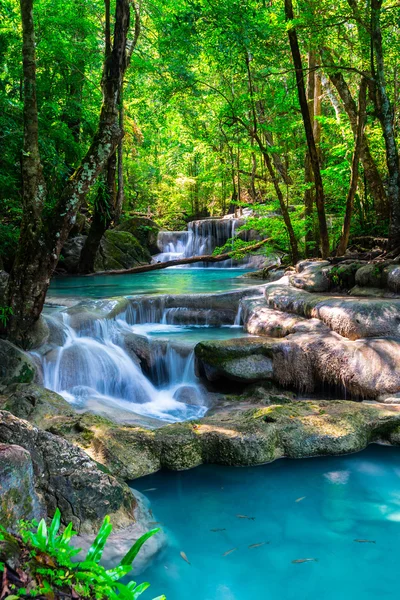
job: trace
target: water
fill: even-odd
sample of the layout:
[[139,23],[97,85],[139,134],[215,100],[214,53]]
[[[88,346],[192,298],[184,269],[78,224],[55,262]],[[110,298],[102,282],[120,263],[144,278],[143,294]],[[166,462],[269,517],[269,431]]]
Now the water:
[[[214,219],[207,219],[189,222],[187,231],[179,232],[160,231],[158,235],[158,246],[161,252],[153,258],[160,262],[164,262],[180,258],[212,254],[215,248],[224,246],[228,240],[236,237],[238,227],[245,222],[237,218]],[[235,263],[232,259],[227,259],[229,260],[214,264],[214,268],[228,268],[233,267]],[[206,263],[191,264],[191,268],[208,268]],[[249,263],[249,259],[247,258],[237,263],[244,268]]]
[[216,269],[212,268],[202,269],[179,269],[169,268],[163,270],[139,274],[123,275],[96,275],[88,277],[80,276],[54,278],[51,283],[48,296],[100,298],[106,298],[120,296],[148,294],[173,294],[222,292],[256,285],[260,285],[260,281],[238,277],[249,271],[242,269]]
[[[165,593],[168,600],[312,600],[387,600],[397,597],[400,523],[400,449],[373,446],[363,452],[355,455],[293,461],[281,460],[266,466],[240,469],[209,465],[185,472],[163,472],[134,481],[132,487],[146,494],[150,500],[155,520],[163,523],[170,543],[142,575],[140,580],[149,580],[152,586],[145,596],[149,599]],[[293,564],[293,559],[316,558],[317,562]],[[180,556],[181,551],[185,552],[192,565],[185,563]],[[369,539],[377,543],[355,543],[354,539]],[[237,514],[251,516],[254,520],[236,518]],[[254,549],[248,546],[262,542],[270,542]],[[235,551],[223,558],[222,553],[236,547]],[[210,532],[217,527],[226,531]]]
[[[87,313],[83,309],[81,313],[62,311],[45,316],[52,332],[49,342],[37,356],[41,363],[45,387],[58,393],[78,409],[88,409],[127,422],[131,419],[130,413],[169,422],[180,421],[203,416],[209,407],[210,397],[194,373],[194,346],[199,341],[218,338],[223,339],[245,335],[240,327],[229,326],[218,328],[208,327],[183,326],[168,324],[160,311],[160,323],[148,323],[138,320],[136,315],[133,323],[127,319],[128,311],[122,313],[113,319],[103,318],[94,311]],[[104,305],[110,310],[115,303],[109,302]],[[93,305],[98,310],[104,303],[98,302]],[[142,311],[148,319],[151,311]]]

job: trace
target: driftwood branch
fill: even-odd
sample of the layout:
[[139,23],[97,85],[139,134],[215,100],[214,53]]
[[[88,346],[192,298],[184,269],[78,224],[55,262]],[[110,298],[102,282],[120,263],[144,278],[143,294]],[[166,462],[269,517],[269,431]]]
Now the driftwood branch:
[[[139,266],[128,269],[105,271],[93,273],[87,276],[100,275],[112,275],[135,274],[158,270],[181,265],[192,264],[198,262],[215,263],[231,259],[237,251],[232,250],[230,252],[217,255],[201,255],[162,262]],[[270,238],[266,238],[256,243],[239,250],[246,253],[252,252],[260,248],[272,239]]]

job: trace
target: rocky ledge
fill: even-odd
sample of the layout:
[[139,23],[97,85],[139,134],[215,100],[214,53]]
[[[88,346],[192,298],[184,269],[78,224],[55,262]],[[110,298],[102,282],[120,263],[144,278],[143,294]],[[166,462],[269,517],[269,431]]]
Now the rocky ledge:
[[[335,455],[360,451],[373,442],[400,444],[400,406],[375,403],[323,400],[295,400],[294,394],[277,392],[260,386],[248,390],[244,396],[227,396],[205,417],[199,420],[168,425],[152,430],[141,427],[123,425],[89,413],[83,414],[72,413],[46,401],[47,413],[39,407],[43,427],[47,429],[40,434],[43,438],[57,438],[60,446],[73,444],[78,455],[83,450],[94,461],[101,464],[110,476],[126,480],[131,480],[164,468],[175,470],[189,469],[204,463],[244,466],[263,464],[282,457],[301,458],[323,455]],[[15,418],[5,411],[0,411],[0,442],[5,440],[4,430],[9,421],[15,422]],[[2,404],[10,409],[14,406],[5,399]],[[35,409],[29,415],[35,421]],[[34,427],[34,436],[39,435]]]

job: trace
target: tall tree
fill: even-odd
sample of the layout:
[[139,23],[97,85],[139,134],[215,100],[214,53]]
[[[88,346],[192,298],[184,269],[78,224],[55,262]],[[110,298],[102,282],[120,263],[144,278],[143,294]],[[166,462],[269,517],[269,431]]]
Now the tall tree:
[[62,248],[75,221],[77,212],[87,193],[118,144],[122,135],[119,125],[118,94],[126,66],[126,50],[130,11],[128,0],[117,0],[116,5],[113,49],[104,65],[103,90],[103,100],[97,132],[81,164],[71,176],[50,215],[46,217],[43,210],[46,191],[39,151],[38,112],[36,96],[36,69],[35,38],[33,14],[33,0],[20,0],[23,40],[24,140],[22,154],[23,216],[17,252],[9,280],[7,293],[8,303],[13,313],[7,324],[7,335],[22,345],[26,345],[27,333],[33,327],[40,316],[48,287]]
[[304,81],[304,73],[296,29],[293,24],[294,16],[292,0],[285,0],[285,13],[286,19],[289,23],[288,35],[295,69],[297,89],[309,154],[314,177],[315,191],[315,199],[318,217],[321,247],[321,254],[323,258],[327,257],[330,251],[329,240],[325,211],[325,204],[323,184],[321,175],[320,164],[312,125],[307,100]]
[[400,169],[398,148],[394,128],[394,114],[386,87],[381,28],[380,20],[383,0],[371,0],[371,67],[374,83],[374,89],[373,98],[377,115],[381,125],[386,148],[386,158],[388,173],[388,196],[390,207],[389,248],[400,248]]
[[[123,137],[122,137],[115,152],[113,152],[107,162],[95,202],[91,226],[81,252],[78,268],[79,273],[88,273],[93,272],[97,252],[104,234],[113,222],[117,222],[121,214],[124,195],[123,168]],[[140,11],[139,6],[132,2],[135,18],[134,32],[133,39],[128,42],[125,72],[129,65],[133,51],[136,46],[140,32]],[[107,61],[111,51],[110,8],[110,0],[105,0],[106,25],[105,30],[105,61]],[[123,86],[123,76],[117,91],[117,101],[119,109],[119,125],[122,132],[124,125]]]

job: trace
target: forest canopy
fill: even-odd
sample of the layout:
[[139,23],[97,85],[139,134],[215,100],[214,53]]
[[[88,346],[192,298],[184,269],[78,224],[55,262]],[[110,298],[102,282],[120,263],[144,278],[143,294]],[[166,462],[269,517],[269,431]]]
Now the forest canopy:
[[[23,248],[33,251],[40,237],[52,258],[43,269],[42,282],[54,272],[64,242],[80,213],[98,226],[82,260],[82,272],[90,272],[93,250],[107,227],[134,214],[149,214],[163,229],[183,230],[189,220],[251,208],[254,212],[247,225],[272,241],[267,247],[289,254],[294,261],[303,256],[343,254],[350,239],[359,236],[388,236],[391,249],[400,246],[400,186],[398,144],[399,118],[399,5],[391,0],[302,1],[282,0],[142,0],[138,2],[123,0],[34,0],[1,0],[0,61],[0,261],[12,273],[8,303],[16,308],[16,280],[22,277],[22,258],[13,262],[22,245],[24,221],[35,213],[37,237]],[[113,131],[109,155],[97,156],[96,169],[73,208],[67,204],[87,159],[93,165],[93,144],[97,143],[107,114]],[[27,128],[33,113],[37,116],[37,143],[27,147]],[[41,174],[28,196],[29,167]],[[38,306],[45,296],[37,288]],[[26,50],[34,38],[30,58]],[[34,292],[25,290],[25,298]]]

